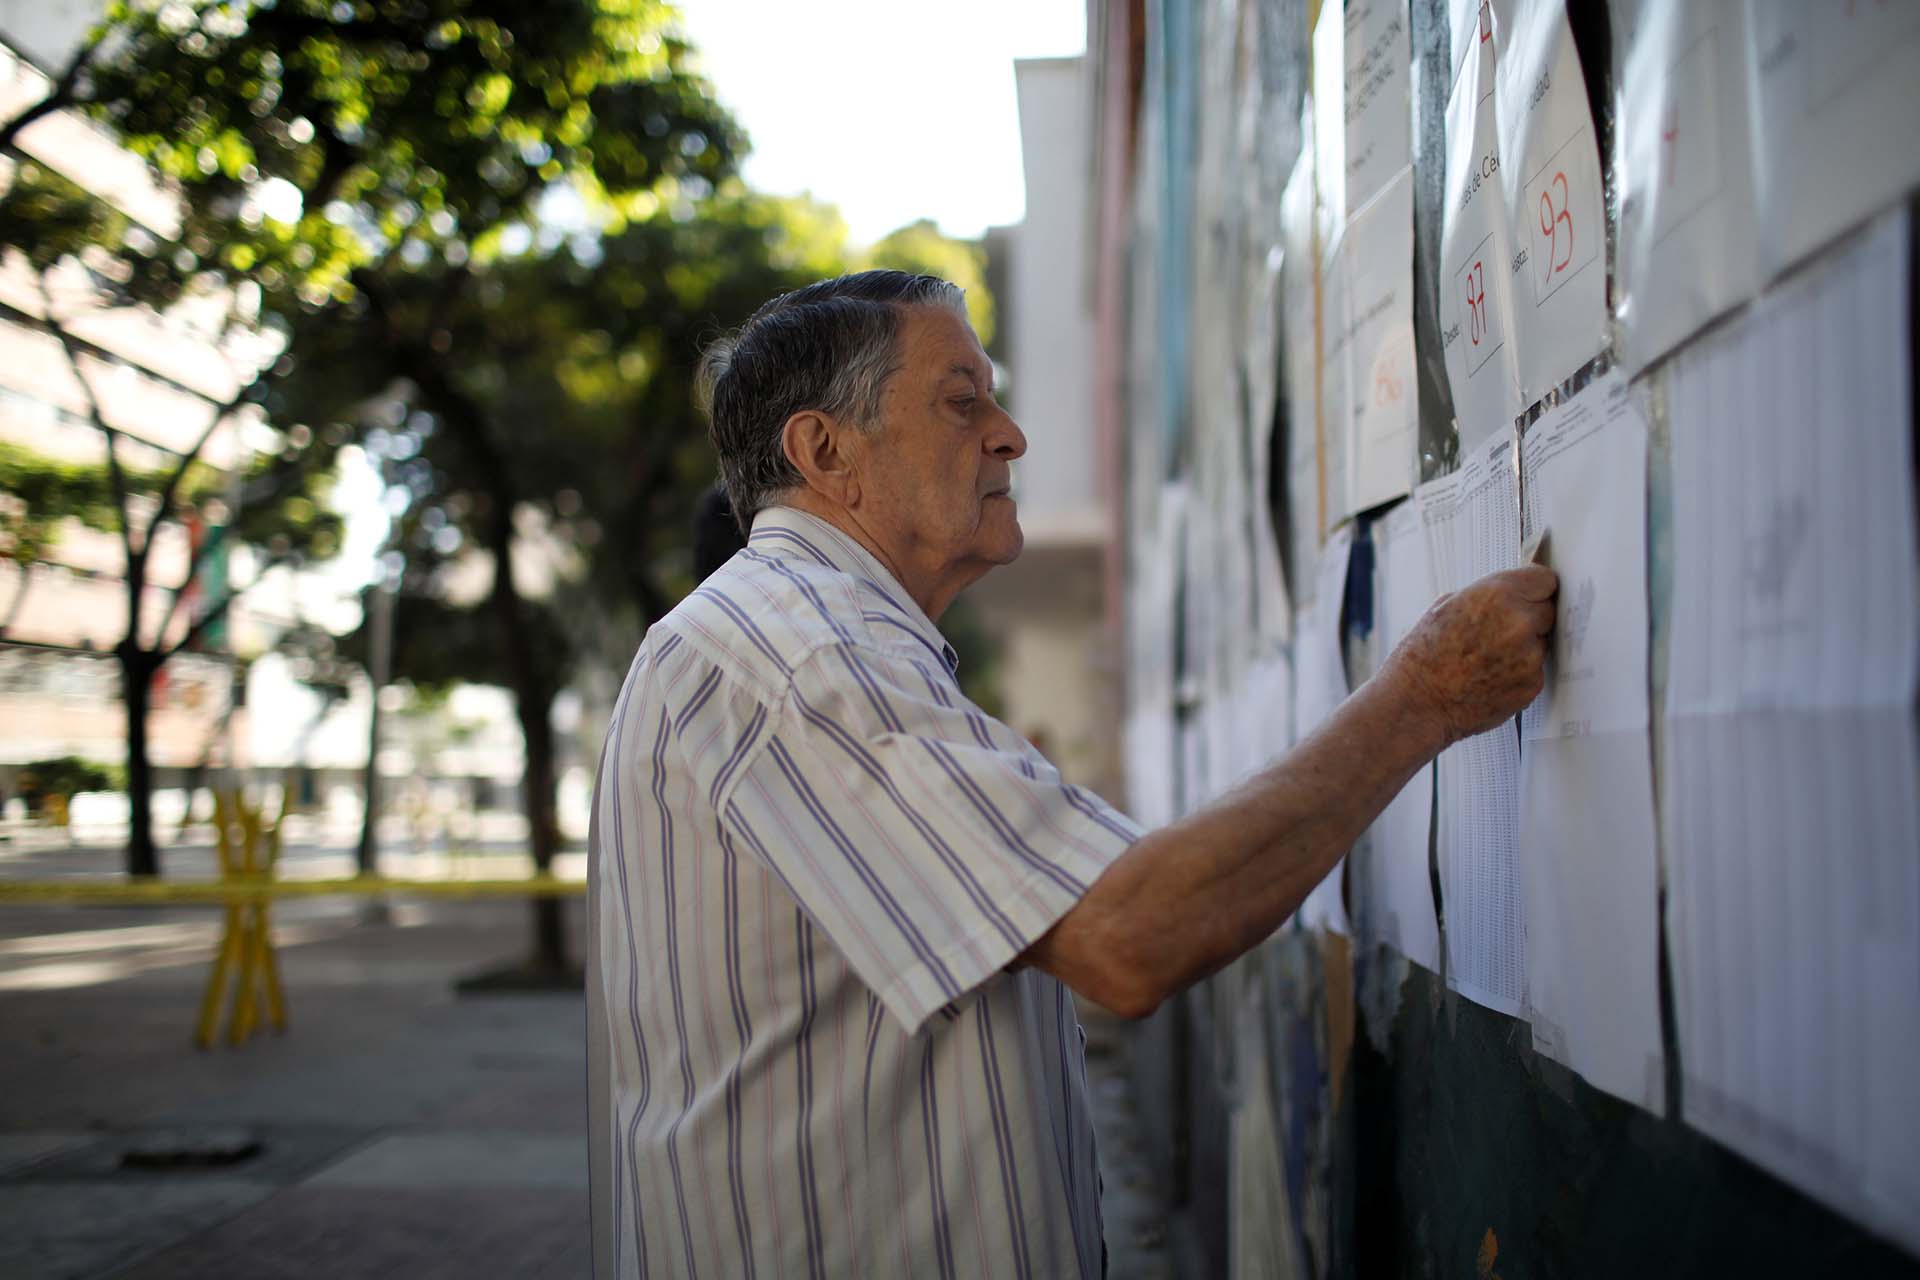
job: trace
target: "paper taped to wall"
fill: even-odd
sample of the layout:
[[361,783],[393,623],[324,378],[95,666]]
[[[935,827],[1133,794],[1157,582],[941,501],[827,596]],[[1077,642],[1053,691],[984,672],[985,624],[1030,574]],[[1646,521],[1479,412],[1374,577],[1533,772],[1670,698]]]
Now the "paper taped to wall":
[[1920,179],[1920,149],[1911,144],[1920,131],[1920,78],[1914,75],[1915,58],[1920,55],[1920,5],[1882,0],[1751,0],[1747,71],[1754,108],[1754,179],[1762,271],[1770,279],[1840,233],[1895,201]]
[[[1365,875],[1354,875],[1359,923],[1367,939],[1393,946],[1416,963],[1436,972],[1440,970],[1438,929],[1434,909],[1430,864],[1434,768],[1430,762],[1391,800],[1363,838]],[[1376,549],[1375,592],[1378,651],[1388,655],[1424,614],[1437,596],[1419,506],[1407,501],[1392,510],[1373,527]]]
[[1760,283],[1751,155],[1751,113],[1744,74],[1746,9],[1738,0],[1709,0],[1705,3],[1641,6],[1624,61],[1615,120],[1614,178],[1619,194],[1619,285],[1617,350],[1625,371],[1634,375],[1727,310],[1752,298]]
[[[1516,1017],[1522,1012],[1525,989],[1526,924],[1518,861],[1519,743],[1516,727],[1508,724],[1449,747],[1437,760],[1438,822],[1436,842],[1445,920],[1449,985],[1477,1002]],[[1439,590],[1456,591],[1490,572],[1512,567],[1520,541],[1513,431],[1509,425],[1468,456],[1461,470],[1417,490]]]
[[1345,198],[1350,213],[1357,212],[1411,162],[1410,53],[1407,5],[1401,0],[1354,0],[1345,7],[1344,53],[1345,71]]
[[1563,0],[1492,0],[1495,82],[1493,100],[1500,163],[1498,177],[1510,229],[1509,258],[1501,267],[1511,273],[1511,338],[1523,405],[1537,402],[1603,349],[1608,337],[1603,193],[1597,145],[1587,91]]
[[1675,502],[1672,622],[1663,773],[1670,943],[1686,1119],[1774,1173],[1917,1250],[1920,1243],[1920,887],[1920,793],[1912,707],[1920,655],[1913,481],[1909,218],[1903,208],[1674,359],[1669,397]]
[[1494,43],[1483,17],[1484,36],[1475,36],[1458,59],[1445,115],[1446,146],[1439,310],[1446,366],[1463,454],[1511,423],[1523,407],[1518,370],[1510,340],[1513,329],[1510,232],[1498,178],[1500,163],[1494,105]]
[[1349,337],[1346,346],[1351,377],[1350,490],[1343,508],[1347,513],[1365,510],[1408,493],[1415,477],[1418,422],[1415,377],[1412,292],[1413,194],[1411,169],[1404,169],[1349,223],[1342,263],[1348,274]]
[[1523,716],[1519,845],[1525,894],[1527,1010],[1536,1049],[1575,1070],[1597,1087],[1651,1109],[1660,1110],[1664,1079],[1658,980],[1658,879],[1649,728],[1646,545],[1646,425],[1621,376],[1598,379],[1527,427],[1521,446],[1528,542],[1552,526],[1551,559],[1561,581],[1544,691]]

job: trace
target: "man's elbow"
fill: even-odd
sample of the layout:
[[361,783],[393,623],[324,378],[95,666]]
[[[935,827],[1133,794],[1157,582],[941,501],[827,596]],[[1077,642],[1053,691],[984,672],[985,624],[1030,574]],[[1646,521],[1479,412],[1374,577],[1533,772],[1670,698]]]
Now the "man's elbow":
[[1170,993],[1148,974],[1125,962],[1111,962],[1100,966],[1093,980],[1086,984],[1091,990],[1079,990],[1080,994],[1113,1016],[1128,1021],[1141,1021],[1155,1013]]

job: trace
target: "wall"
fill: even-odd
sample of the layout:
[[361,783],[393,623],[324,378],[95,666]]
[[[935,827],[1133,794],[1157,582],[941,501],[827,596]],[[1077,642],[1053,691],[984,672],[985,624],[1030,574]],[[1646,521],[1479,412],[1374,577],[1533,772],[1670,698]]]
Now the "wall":
[[[1359,924],[1338,930],[1296,919],[1224,973],[1170,1003],[1142,1031],[1132,1052],[1132,1077],[1157,1167],[1165,1170],[1182,1273],[1258,1275],[1920,1275],[1908,1246],[1920,1222],[1830,1193],[1814,1196],[1817,1160],[1765,1169],[1697,1128],[1700,1048],[1682,1037],[1668,899],[1678,846],[1662,825],[1660,878],[1645,907],[1658,926],[1658,1038],[1666,1066],[1645,1106],[1596,1087],[1539,1046],[1531,1022],[1481,1005]],[[1143,820],[1166,821],[1222,786],[1222,763],[1258,750],[1217,708],[1256,674],[1297,666],[1320,539],[1344,525],[1366,546],[1392,503],[1330,511],[1324,286],[1337,220],[1290,240],[1288,179],[1314,131],[1309,6],[1251,1],[1199,7],[1151,2],[1091,5],[1098,156],[1124,156],[1125,180],[1107,180],[1097,225],[1098,350],[1116,352],[1095,392],[1124,430],[1129,798]],[[1671,439],[1696,425],[1672,419],[1670,356],[1628,364],[1614,111],[1626,48],[1642,6],[1570,4],[1568,15],[1604,175],[1609,334],[1598,358],[1546,398],[1567,400],[1608,367],[1626,365],[1647,418],[1650,772],[1661,779],[1676,507],[1697,499],[1674,491]],[[1405,460],[1411,480],[1431,480],[1460,466],[1462,424],[1445,365],[1441,258],[1451,25],[1446,0],[1406,4],[1412,219],[1409,316],[1416,431]],[[1361,681],[1381,660],[1379,638],[1354,606],[1368,571],[1347,577],[1339,637],[1349,678]],[[1721,306],[1723,314],[1831,256],[1812,243]],[[1334,893],[1359,917],[1380,868],[1364,850]],[[1897,180],[1845,224],[1907,200],[1920,157],[1898,147]],[[1915,531],[1891,508],[1855,512],[1866,537],[1907,545]],[[1874,1117],[1886,1140],[1920,1154],[1916,1116],[1897,1106]],[[1901,984],[1920,945],[1910,929],[1878,955]],[[1908,893],[1920,850],[1891,848],[1896,896]],[[1299,682],[1284,676],[1262,687],[1276,717]],[[1428,862],[1442,937],[1449,926],[1436,850]],[[1815,846],[1805,852],[1846,874],[1859,860]],[[1759,5],[1706,7],[1730,18],[1790,11]],[[1755,982],[1753,1001],[1788,1008],[1788,993]],[[1808,935],[1790,922],[1777,944],[1790,958]],[[1865,1043],[1830,1047],[1838,1057],[1874,1051]]]

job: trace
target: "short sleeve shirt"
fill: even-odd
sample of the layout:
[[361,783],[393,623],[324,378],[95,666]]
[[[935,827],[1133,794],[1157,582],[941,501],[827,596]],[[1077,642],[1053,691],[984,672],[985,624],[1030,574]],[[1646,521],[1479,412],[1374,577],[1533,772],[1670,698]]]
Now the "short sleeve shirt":
[[596,1275],[1097,1277],[1102,1253],[1096,1160],[1080,1032],[1066,988],[1036,969],[1007,971],[1141,832],[1092,793],[1067,783],[1034,748],[961,694],[951,647],[874,556],[829,523],[778,507],[757,517],[747,547],[648,632],[616,704],[598,778],[590,844],[589,1084]]

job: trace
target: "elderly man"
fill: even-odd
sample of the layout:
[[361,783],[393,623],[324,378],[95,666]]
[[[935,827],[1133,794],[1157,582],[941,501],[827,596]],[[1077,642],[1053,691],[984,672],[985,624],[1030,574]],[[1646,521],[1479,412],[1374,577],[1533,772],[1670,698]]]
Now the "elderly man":
[[1556,582],[1542,567],[1497,574],[1437,604],[1377,674],[1295,750],[1212,806],[1150,834],[1059,774],[1029,744],[966,699],[936,621],[965,586],[1022,550],[1010,473],[1026,439],[993,395],[991,369],[950,283],[896,272],[868,272],[813,285],[771,301],[705,361],[712,432],[746,547],[647,633],[618,700],[599,774],[592,841],[589,1007],[594,1247],[599,1276],[1099,1276],[1104,1265],[1096,1152],[1071,991],[1132,1019],[1256,945],[1287,917],[1406,781],[1449,742],[1504,724],[1539,690]]

